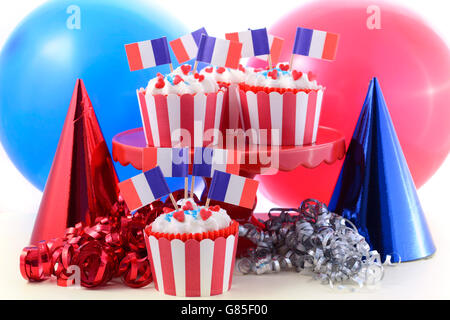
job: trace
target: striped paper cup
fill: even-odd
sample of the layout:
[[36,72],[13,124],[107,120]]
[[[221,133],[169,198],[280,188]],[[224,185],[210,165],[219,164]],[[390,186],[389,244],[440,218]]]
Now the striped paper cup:
[[233,220],[233,232],[224,237],[216,237],[208,238],[204,237],[200,240],[195,237],[190,237],[189,239],[177,238],[158,237],[144,232],[147,248],[151,266],[153,279],[157,290],[168,295],[191,297],[209,296],[221,294],[229,290],[231,286],[235,262],[236,249],[238,240],[238,223]]
[[223,112],[220,130],[224,136],[227,134],[226,129],[243,129],[241,118],[241,111],[239,92],[239,84],[218,84],[221,86],[226,86],[227,90],[224,97],[224,101]]
[[[180,141],[182,146],[206,146],[212,143],[216,145],[219,134],[207,130],[212,129],[219,130],[222,117],[222,113],[224,101],[224,89],[214,93],[184,94],[180,96],[176,94],[162,95],[146,95],[144,90],[142,89],[137,91],[138,99],[141,115],[147,146],[162,147],[172,147],[179,146]],[[190,140],[182,138],[190,138]]]
[[315,143],[317,135],[323,95],[323,90],[305,92],[301,91],[297,93],[289,92],[281,94],[277,92],[273,92],[267,93],[263,91],[254,92],[250,90],[246,91],[241,89],[240,94],[242,119],[245,130],[254,129],[256,133],[253,143],[271,145],[294,146],[292,145],[300,146]]

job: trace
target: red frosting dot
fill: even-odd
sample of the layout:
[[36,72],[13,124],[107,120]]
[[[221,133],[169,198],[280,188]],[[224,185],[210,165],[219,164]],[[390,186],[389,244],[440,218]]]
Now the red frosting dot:
[[245,73],[246,71],[242,64],[239,64],[238,69],[243,72]]
[[227,70],[223,67],[220,67],[216,69],[217,73],[221,74],[225,72]]
[[218,205],[214,205],[216,206],[209,207],[209,210],[217,212],[220,210],[220,206]]
[[157,78],[164,78],[164,75],[158,72],[157,74]]
[[208,67],[204,69],[206,71],[204,72],[212,73],[213,71],[213,67]]

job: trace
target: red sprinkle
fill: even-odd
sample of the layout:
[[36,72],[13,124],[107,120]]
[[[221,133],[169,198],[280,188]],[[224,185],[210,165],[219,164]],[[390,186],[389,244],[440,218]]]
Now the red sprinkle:
[[158,72],[157,74],[157,78],[164,78],[164,75]]
[[204,72],[212,73],[213,71],[213,67],[208,67],[204,69],[206,71]]
[[223,67],[218,67],[216,71],[217,73],[221,74],[225,72],[227,70]]
[[268,73],[267,75],[273,79],[276,80],[277,78],[278,73],[276,69],[273,70],[269,72]]
[[280,63],[279,68],[284,71],[288,71],[289,69],[289,65],[285,64],[281,64]]
[[193,206],[191,202],[189,201],[188,200],[182,208],[184,210],[193,210]]
[[158,77],[158,80],[156,84],[155,83],[155,88],[160,89],[164,87],[165,85],[165,83],[164,78],[162,78]]
[[211,211],[207,210],[203,208],[200,211],[200,215],[202,219],[203,220],[205,221],[206,220],[212,215]]
[[205,76],[203,75],[198,74],[200,73],[195,73],[194,76],[195,79],[198,79],[199,82],[203,81],[205,78]]
[[216,206],[209,207],[209,210],[217,212],[220,210],[220,206],[218,205],[214,205]]
[[183,74],[188,75],[189,71],[190,73],[191,67],[191,66],[187,64],[181,66],[181,71],[182,69]]
[[294,71],[293,69],[292,74],[294,80],[299,80],[297,79],[301,78],[303,73],[299,71],[295,70]]
[[184,212],[182,211],[178,211],[173,214],[173,219],[174,217],[177,221],[181,222],[184,222],[185,218]]
[[246,70],[242,65],[243,64],[239,64],[238,69],[243,72],[244,72],[245,74]]
[[179,75],[175,75],[174,79],[173,80],[174,85],[176,85],[183,81],[184,81]]

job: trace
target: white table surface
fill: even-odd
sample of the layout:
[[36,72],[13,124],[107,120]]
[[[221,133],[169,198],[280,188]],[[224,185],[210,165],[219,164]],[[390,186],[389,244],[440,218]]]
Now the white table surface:
[[[278,274],[254,275],[241,275],[235,272],[231,291],[208,299],[248,299],[252,300],[265,299],[435,299],[450,298],[450,264],[449,253],[450,235],[449,228],[450,216],[441,212],[434,215],[428,215],[428,222],[433,232],[433,236],[438,249],[435,255],[430,259],[412,262],[404,263],[394,267],[386,267],[384,279],[375,287],[358,289],[353,292],[346,289],[333,289],[314,280],[309,276],[292,272],[283,272]],[[71,287],[67,288],[57,286],[55,279],[39,283],[29,283],[21,277],[19,267],[19,259],[22,248],[28,244],[35,216],[34,214],[23,214],[1,213],[0,218],[0,299],[156,299],[178,299],[158,293],[152,284],[144,288],[138,289],[129,288],[122,284],[120,279],[99,290]]]

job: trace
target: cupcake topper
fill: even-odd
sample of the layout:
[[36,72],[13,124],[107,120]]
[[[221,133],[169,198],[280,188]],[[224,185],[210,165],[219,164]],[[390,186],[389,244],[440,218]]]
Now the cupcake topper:
[[226,39],[233,41],[240,42],[243,44],[242,49],[242,53],[241,57],[246,58],[264,55],[268,55],[270,60],[270,49],[267,31],[266,27],[261,29],[251,30],[252,29],[241,32],[229,33],[225,34]]
[[268,35],[269,44],[270,50],[270,55],[259,56],[255,57],[260,59],[265,60],[269,63],[269,67],[272,68],[272,66],[276,66],[278,64],[282,49],[284,43],[284,39],[276,36],[270,35]]
[[130,69],[132,71],[140,70],[157,66],[167,64],[169,64],[171,71],[173,71],[173,67],[172,65],[166,36],[158,39],[149,40],[125,45],[126,52]]
[[208,35],[205,28],[203,27],[199,29],[172,41],[171,40],[169,44],[172,49],[179,64],[181,64],[189,60],[196,58],[200,41],[202,34]]
[[223,149],[209,148],[203,148],[199,147],[194,149],[194,156],[192,172],[191,198],[193,195],[193,188],[195,181],[195,176],[209,177],[213,177],[215,170],[219,170],[225,172],[233,174],[239,174],[240,164],[240,153],[237,151]]
[[201,38],[198,50],[196,61],[194,67],[194,71],[195,73],[198,61],[208,63],[217,66],[227,67],[229,68],[236,69],[238,68],[242,50],[242,43],[238,42],[211,37],[203,34]]
[[216,170],[215,169],[205,207],[209,206],[210,199],[227,203],[251,209],[253,208],[255,201],[256,194],[259,182],[255,180],[249,179],[236,175]]
[[292,68],[294,54],[302,55],[326,60],[334,60],[335,58],[337,48],[339,39],[339,35],[333,33],[322,31],[298,27],[296,33],[295,40],[291,57],[290,68]]
[[160,198],[169,194],[170,198],[175,209],[178,210],[178,207],[174,198],[173,197],[160,167],[156,165],[156,167],[119,183],[120,192],[131,212],[147,205]]
[[142,159],[142,170],[146,171],[157,166],[161,168],[162,172],[165,177],[185,177],[185,198],[187,198],[188,185],[189,147],[179,148],[162,148],[148,147],[144,149]]

